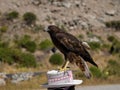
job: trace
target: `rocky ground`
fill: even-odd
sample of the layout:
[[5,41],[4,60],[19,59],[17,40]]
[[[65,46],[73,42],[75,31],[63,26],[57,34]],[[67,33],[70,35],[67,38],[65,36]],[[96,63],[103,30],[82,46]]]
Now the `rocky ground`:
[[105,27],[104,22],[111,20],[116,20],[120,19],[120,0],[26,0],[22,1],[18,0],[0,0],[0,12],[3,13],[15,10],[19,12],[21,15],[26,12],[32,12],[36,14],[38,18],[37,23],[38,24],[44,25],[53,24],[65,25],[65,26],[70,28],[71,29],[79,28],[86,29],[94,29],[98,28]]
[[36,76],[38,76],[46,72],[22,72],[20,73],[12,74],[0,73],[0,78],[1,76],[0,81],[0,87],[2,85],[6,85],[6,80],[8,80],[9,79],[11,83],[13,83],[17,84],[22,81],[30,80],[32,78]]

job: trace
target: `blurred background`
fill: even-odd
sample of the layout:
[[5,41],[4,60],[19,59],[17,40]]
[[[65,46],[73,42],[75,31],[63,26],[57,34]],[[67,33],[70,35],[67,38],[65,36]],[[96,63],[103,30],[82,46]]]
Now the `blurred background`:
[[57,69],[63,64],[64,60],[63,56],[58,50],[55,54],[51,52],[53,45],[49,36],[46,32],[43,32],[44,27],[48,26],[48,25],[52,24],[56,25],[67,32],[72,34],[78,38],[78,39],[86,42],[90,45],[91,49],[89,51],[95,62],[98,64],[99,68],[97,68],[89,64],[90,69],[93,77],[90,79],[85,78],[85,77],[79,68],[74,65],[70,64],[70,68],[74,71],[74,79],[81,79],[84,81],[82,86],[93,85],[117,84],[120,84],[120,0],[0,0],[0,90],[21,90],[38,89],[42,90],[42,87],[40,85],[47,82],[45,72],[52,69]]

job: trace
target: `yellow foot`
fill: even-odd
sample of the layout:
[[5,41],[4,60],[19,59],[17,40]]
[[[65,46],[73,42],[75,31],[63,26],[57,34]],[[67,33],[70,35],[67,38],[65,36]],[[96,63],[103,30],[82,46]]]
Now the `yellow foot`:
[[68,70],[68,67],[67,67],[69,63],[68,59],[66,62],[65,60],[65,62],[61,68],[59,69],[60,73],[62,71],[64,71],[64,72]]
[[64,72],[70,69],[68,68],[70,67],[64,68],[60,67],[62,68],[57,69],[59,70],[59,72],[65,71]]

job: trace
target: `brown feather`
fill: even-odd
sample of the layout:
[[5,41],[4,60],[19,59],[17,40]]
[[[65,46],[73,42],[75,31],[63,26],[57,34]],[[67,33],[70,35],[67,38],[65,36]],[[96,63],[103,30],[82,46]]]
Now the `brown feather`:
[[75,63],[79,68],[79,70],[80,68],[83,73],[84,71],[85,76],[88,78],[92,77],[91,76],[91,74],[87,65],[85,61],[83,60],[82,59],[82,58],[74,53],[70,52],[67,54],[67,57],[71,63]]
[[87,51],[85,47],[82,43],[82,42],[72,35],[66,32],[63,31],[65,30],[62,30],[59,28],[53,25],[50,25],[48,28],[48,33],[49,33],[52,40],[55,46],[64,54],[65,58],[66,59],[67,59],[72,63],[76,63],[76,64],[84,73],[88,78],[90,77],[90,73],[87,65],[85,61],[87,61],[92,64],[98,67],[97,65],[93,60],[91,56],[88,51]]

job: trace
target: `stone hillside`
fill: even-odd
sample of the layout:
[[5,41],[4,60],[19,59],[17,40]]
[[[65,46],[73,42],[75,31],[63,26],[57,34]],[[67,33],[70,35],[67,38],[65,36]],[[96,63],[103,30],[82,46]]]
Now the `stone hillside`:
[[105,27],[104,23],[105,21],[114,20],[119,20],[120,18],[120,0],[0,0],[0,12],[3,13],[9,12],[14,10],[18,11],[21,15],[26,12],[32,12],[36,14],[38,19],[36,23],[38,24],[45,25],[51,24],[64,25],[67,27],[68,27],[71,29],[80,28],[84,29],[88,29],[93,28],[91,29],[101,28]]

